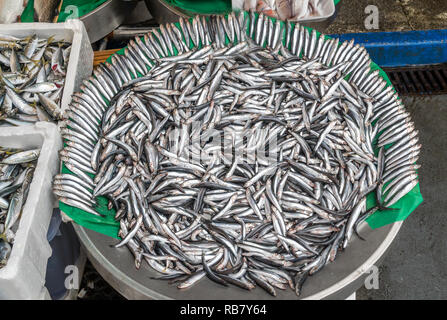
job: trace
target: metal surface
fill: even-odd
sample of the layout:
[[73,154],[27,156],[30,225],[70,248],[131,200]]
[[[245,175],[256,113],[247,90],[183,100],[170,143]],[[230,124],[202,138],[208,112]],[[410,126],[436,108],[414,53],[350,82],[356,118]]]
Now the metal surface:
[[107,35],[118,27],[125,19],[129,12],[135,8],[137,1],[109,0],[91,12],[85,15],[80,18],[83,22],[86,28],[91,43],[94,43]]
[[127,27],[121,27],[114,30],[111,36],[112,39],[118,41],[128,41],[138,36],[143,36],[148,33],[151,32],[155,31],[157,27],[155,26],[149,26],[147,27],[137,27],[133,28]]
[[[180,290],[164,281],[151,279],[150,277],[160,275],[143,262],[139,270],[135,268],[133,256],[127,248],[116,249],[111,247],[117,240],[79,226],[75,224],[74,228],[79,237],[80,241],[93,265],[99,273],[115,290],[128,299],[183,299],[200,300],[213,299],[232,300],[249,299],[258,300],[273,299],[259,287],[249,292],[236,287],[223,287],[205,278],[195,286],[187,290]],[[301,299],[345,299],[362,286],[371,266],[380,264],[385,253],[397,234],[403,222],[397,222],[372,231],[366,223],[360,227],[360,234],[365,238],[366,242],[354,237],[346,250],[340,253],[335,262],[328,265],[315,275],[308,278],[303,288]],[[279,291],[276,299],[297,299],[295,293],[291,290]]]
[[441,65],[418,66],[403,68],[384,68],[384,70],[387,74],[393,85],[400,94],[409,95],[428,95],[443,94],[447,93],[447,64],[439,64]]
[[342,41],[354,39],[355,43],[366,48],[369,53],[372,60],[381,67],[398,67],[416,65],[426,65],[443,63],[447,63],[447,29],[441,29],[439,30],[405,31],[406,32],[382,32],[360,33],[334,34],[333,37],[337,37]]
[[161,0],[145,0],[147,7],[151,14],[159,24],[169,23],[178,21],[180,17],[188,18],[190,16],[187,12],[169,5],[165,1]]
[[[159,24],[177,22],[180,16],[181,17],[187,18],[193,15],[193,13],[180,9],[182,8],[175,7],[169,4],[163,0],[145,0],[147,6],[151,14]],[[301,22],[299,22],[305,26],[317,29],[319,31],[323,31],[335,20],[337,13],[340,10],[341,2],[336,3],[334,13],[328,17],[319,19],[313,19]]]

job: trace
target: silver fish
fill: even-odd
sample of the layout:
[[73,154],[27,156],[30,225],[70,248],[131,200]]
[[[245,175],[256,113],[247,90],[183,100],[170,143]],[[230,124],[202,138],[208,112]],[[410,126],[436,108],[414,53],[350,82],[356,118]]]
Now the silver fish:
[[47,38],[41,38],[35,35],[25,38],[14,38],[0,34],[0,45],[3,49],[0,54],[0,88],[0,101],[4,102],[0,109],[0,125],[21,125],[38,121],[58,121],[65,117],[61,111],[60,105],[65,79],[71,45],[64,42],[54,42],[53,37]]
[[24,206],[28,197],[28,193],[39,153],[40,149],[24,150],[5,148],[0,146],[0,268],[6,265],[14,245],[14,241]]

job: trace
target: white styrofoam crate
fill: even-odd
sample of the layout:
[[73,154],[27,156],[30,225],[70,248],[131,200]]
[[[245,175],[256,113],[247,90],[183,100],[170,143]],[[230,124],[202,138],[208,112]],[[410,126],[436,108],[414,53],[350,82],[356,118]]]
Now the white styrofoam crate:
[[47,233],[52,213],[55,199],[52,190],[52,182],[54,175],[58,173],[59,167],[58,151],[62,148],[62,140],[56,125],[44,122],[39,122],[31,126],[15,127],[0,127],[0,146],[18,148],[42,148],[39,156],[29,191],[22,213],[11,254],[6,266],[0,269],[0,299],[43,299],[49,297],[45,284],[47,262],[51,254],[51,248],[47,240]]
[[55,41],[63,41],[72,43],[72,45],[61,103],[62,112],[66,109],[71,100],[72,94],[79,90],[82,81],[92,74],[93,66],[93,50],[90,43],[88,35],[83,22],[77,19],[73,19],[63,23],[28,23],[0,24],[0,34],[9,35],[19,37],[25,37],[34,35],[47,38],[53,36]]

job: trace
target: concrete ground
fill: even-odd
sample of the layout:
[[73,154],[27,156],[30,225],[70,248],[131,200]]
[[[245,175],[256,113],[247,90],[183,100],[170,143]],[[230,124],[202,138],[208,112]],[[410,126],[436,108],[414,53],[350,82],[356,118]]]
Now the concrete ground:
[[421,192],[425,201],[406,219],[397,237],[391,246],[379,270],[379,289],[375,290],[360,289],[357,293],[357,299],[447,299],[447,221],[446,217],[447,199],[446,193],[447,183],[447,150],[446,146],[447,136],[447,96],[434,96],[430,97],[403,97],[403,101],[410,112],[418,130],[422,149],[419,162],[422,166],[419,170]]
[[[447,0],[345,0],[341,0],[340,7],[336,20],[324,31],[328,34],[359,32],[390,31],[400,31],[434,29],[442,29],[447,28]],[[377,6],[379,13],[379,29],[375,30],[366,30],[364,22],[367,16],[364,11],[368,5],[373,5]]]

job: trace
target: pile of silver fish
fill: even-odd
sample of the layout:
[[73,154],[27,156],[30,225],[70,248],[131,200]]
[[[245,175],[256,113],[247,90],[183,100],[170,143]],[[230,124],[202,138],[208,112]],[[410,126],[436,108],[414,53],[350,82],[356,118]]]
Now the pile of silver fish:
[[52,38],[41,38],[35,35],[27,38],[20,38],[0,34],[0,124],[15,125],[28,125],[40,121],[57,121],[63,118],[60,106],[71,47],[71,43],[59,42],[53,42]]
[[40,149],[23,150],[4,148],[0,147],[0,268],[6,265],[11,252],[11,249],[14,242],[15,236],[20,220],[23,208],[25,204],[36,165],[37,159],[40,153]]
[[[133,253],[137,269],[143,260],[161,275],[155,278],[168,280],[182,289],[190,287],[205,277],[223,286],[234,285],[250,291],[257,285],[275,297],[277,289],[292,288],[299,296],[304,281],[335,259],[340,250],[346,247],[361,222],[378,209],[388,210],[417,184],[416,163],[420,147],[414,126],[397,95],[377,73],[370,70],[370,60],[366,50],[350,42],[339,43],[337,39],[329,40],[296,24],[273,22],[261,14],[256,20],[252,12],[207,18],[197,17],[191,22],[180,19],[180,27],[164,24],[159,30],[130,42],[125,55],[115,55],[110,63],[100,66],[91,78],[84,82],[82,93],[75,94],[68,113],[69,119],[62,130],[66,145],[59,155],[72,174],[60,174],[55,177],[53,191],[63,203],[84,210],[86,214],[100,215],[97,211],[97,197],[106,197],[120,227],[118,248],[125,246]],[[376,192],[377,206],[366,210],[366,195]]]

